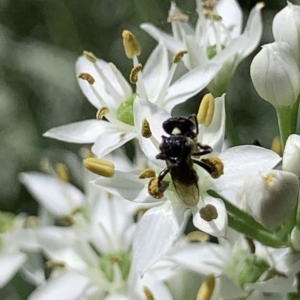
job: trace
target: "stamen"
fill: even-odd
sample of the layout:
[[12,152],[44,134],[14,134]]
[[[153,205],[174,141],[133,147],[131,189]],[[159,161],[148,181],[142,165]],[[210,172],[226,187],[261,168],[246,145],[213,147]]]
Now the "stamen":
[[159,181],[158,177],[156,177],[151,179],[148,185],[148,191],[150,195],[156,199],[159,199],[163,197],[164,195],[164,191],[168,188],[169,184],[168,182],[164,181]]
[[222,21],[222,17],[211,10],[205,9],[204,10],[204,16],[208,19],[219,22],[220,21]]
[[267,176],[265,177],[265,181],[267,185],[271,184],[273,181],[275,177],[275,175],[271,173],[267,174]]
[[91,62],[95,63],[97,60],[97,58],[92,52],[84,51],[83,52],[84,57],[90,61]]
[[66,264],[63,262],[56,261],[52,260],[48,260],[48,262],[47,260],[45,264],[46,266],[47,267],[52,269],[55,268],[65,268]]
[[166,22],[170,23],[174,21],[188,22],[189,20],[189,16],[185,14],[181,13],[176,13],[172,15],[169,15]]
[[24,224],[24,228],[33,228],[37,227],[41,225],[41,221],[40,218],[39,218],[35,216],[30,216],[28,217],[27,217]]
[[173,56],[173,63],[177,63],[181,62],[182,59],[184,55],[188,53],[188,51],[184,50],[179,52]]
[[65,182],[69,182],[69,176],[67,167],[63,163],[59,163],[55,165],[55,169],[58,176],[61,180]]
[[134,84],[136,84],[138,80],[139,74],[139,73],[142,69],[142,64],[139,64],[131,70],[130,77],[130,82]]
[[110,62],[109,64],[122,90],[124,95],[128,98],[131,96],[132,92],[132,90],[130,86],[124,77],[118,69],[114,64]]
[[282,156],[282,146],[281,142],[280,137],[276,136],[273,140],[272,142],[271,149],[272,150],[279,155]]
[[96,119],[98,120],[102,120],[104,116],[110,112],[108,107],[104,106],[105,107],[101,107],[97,112],[96,115]]
[[188,241],[193,242],[205,242],[209,240],[209,236],[205,233],[200,231],[193,231],[189,233],[188,232],[187,237]]
[[45,157],[41,159],[40,162],[40,167],[41,171],[46,173],[50,173],[50,163],[48,158]]
[[209,275],[206,279],[202,284],[197,294],[197,296],[196,300],[210,300],[213,294],[214,288],[215,288],[216,280],[214,275]]
[[73,220],[72,216],[65,215],[65,216],[58,217],[60,218],[58,220],[60,224],[59,225],[67,227],[69,227],[73,225],[74,225],[74,218]]
[[141,133],[144,138],[149,138],[153,135],[152,134],[149,122],[147,121],[148,120],[144,118],[142,122],[142,124]]
[[114,164],[108,161],[102,159],[94,158],[87,158],[83,160],[84,166],[90,171],[98,175],[106,177],[112,177],[114,174],[114,168],[115,168]]
[[156,172],[152,169],[148,168],[146,170],[142,171],[139,175],[139,179],[152,178],[156,176]]
[[218,214],[217,210],[215,206],[211,204],[207,204],[207,205],[201,208],[199,212],[200,213],[200,217],[204,220],[208,222],[212,221],[213,220],[218,218]]
[[81,148],[80,151],[80,156],[84,159],[88,158],[95,157],[93,153],[90,149],[83,147],[85,148]]
[[95,80],[92,75],[91,75],[87,73],[82,73],[78,75],[78,78],[80,78],[84,80],[89,81],[87,82],[91,85],[94,84]]
[[135,56],[139,56],[141,53],[141,49],[139,44],[136,38],[132,32],[128,30],[124,30],[122,34],[123,39],[123,43],[125,51],[126,56],[131,59]]
[[210,166],[212,171],[211,173],[211,177],[215,179],[219,178],[220,176],[224,174],[224,165],[220,158],[216,157],[209,157],[211,158],[203,159],[201,161]]
[[197,118],[198,124],[202,124],[206,126],[207,127],[210,125],[213,119],[215,107],[215,100],[211,93],[207,93],[203,98],[199,107]]
[[145,296],[146,296],[146,300],[153,300],[155,299],[152,293],[148,287],[144,286],[143,288]]

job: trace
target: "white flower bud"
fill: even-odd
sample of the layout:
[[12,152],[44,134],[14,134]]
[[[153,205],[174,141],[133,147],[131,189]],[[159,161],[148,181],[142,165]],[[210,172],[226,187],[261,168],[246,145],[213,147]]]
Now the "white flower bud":
[[300,177],[300,135],[294,134],[293,134],[288,137],[285,147],[283,155],[282,168],[285,171],[291,172]]
[[259,95],[265,100],[269,102],[276,107],[289,106],[293,104],[296,101],[300,91],[300,75],[297,63],[292,51],[286,43],[282,42],[276,42],[262,46],[262,50],[255,56],[252,62],[250,71],[252,80],[255,88]]
[[274,170],[266,172],[259,172],[248,175],[244,180],[243,195],[243,200],[255,219],[267,227],[273,227],[282,224],[295,207],[298,199],[299,180],[295,175],[289,172]]
[[294,229],[292,231],[291,236],[291,240],[293,248],[297,251],[300,251],[300,228],[298,227],[294,227]]
[[288,2],[287,6],[275,15],[273,22],[273,34],[276,41],[282,41],[287,43],[290,47],[294,54],[299,67],[300,65],[300,6],[291,4],[293,3]]

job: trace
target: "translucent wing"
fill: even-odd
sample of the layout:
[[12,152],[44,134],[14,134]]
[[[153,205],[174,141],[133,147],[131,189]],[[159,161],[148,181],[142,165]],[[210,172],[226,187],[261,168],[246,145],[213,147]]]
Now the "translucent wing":
[[196,206],[199,200],[199,190],[197,182],[190,185],[185,185],[179,182],[175,179],[173,179],[173,184],[175,188],[177,194],[183,203],[187,204],[186,205],[191,207]]

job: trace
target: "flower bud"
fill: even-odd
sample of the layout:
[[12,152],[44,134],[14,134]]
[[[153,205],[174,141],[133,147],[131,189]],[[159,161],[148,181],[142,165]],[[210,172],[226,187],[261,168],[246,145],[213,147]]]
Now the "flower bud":
[[268,227],[273,227],[282,224],[296,206],[298,196],[299,182],[298,177],[289,172],[274,170],[267,172],[259,172],[248,175],[245,179],[243,192],[244,200],[254,218],[265,226]]
[[250,71],[253,84],[256,90],[261,97],[276,107],[289,106],[293,104],[296,101],[300,91],[300,75],[297,63],[293,53],[288,44],[281,42],[276,42],[262,46],[262,50],[255,56],[252,62]]
[[284,151],[283,156],[282,169],[289,172],[293,173],[297,176],[300,177],[300,135],[293,134],[292,133],[287,140]]
[[273,34],[275,41],[279,41],[286,42],[290,47],[294,54],[299,67],[300,65],[300,6],[292,4],[293,3],[288,2],[287,6],[275,15],[273,22]]

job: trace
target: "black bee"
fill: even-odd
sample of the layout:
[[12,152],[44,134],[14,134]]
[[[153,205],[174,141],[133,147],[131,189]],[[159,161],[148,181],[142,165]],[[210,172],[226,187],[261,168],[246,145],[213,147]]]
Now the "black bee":
[[162,126],[165,132],[171,136],[162,136],[162,142],[159,147],[160,153],[155,157],[158,159],[165,160],[167,167],[161,171],[158,177],[158,186],[163,193],[167,187],[166,182],[162,180],[169,172],[176,191],[181,200],[188,206],[196,206],[199,200],[198,177],[197,173],[193,167],[194,162],[211,174],[212,172],[211,166],[200,160],[196,160],[195,158],[211,153],[213,149],[209,146],[198,143],[196,139],[198,134],[198,124],[196,115],[192,115],[187,118],[183,117],[172,117],[165,121]]

